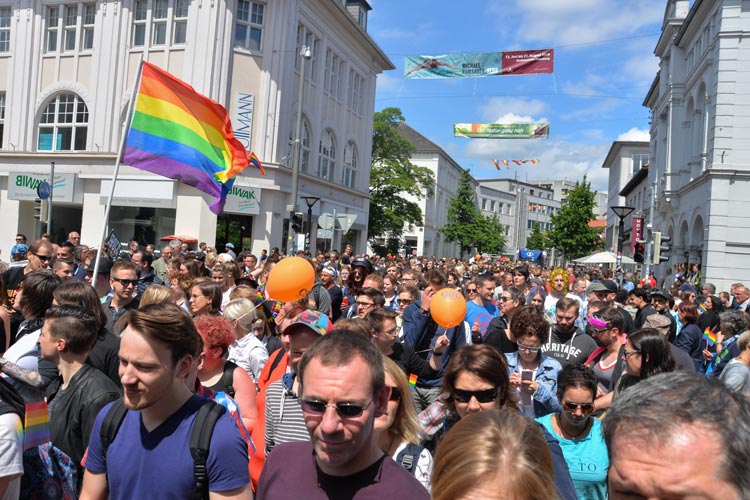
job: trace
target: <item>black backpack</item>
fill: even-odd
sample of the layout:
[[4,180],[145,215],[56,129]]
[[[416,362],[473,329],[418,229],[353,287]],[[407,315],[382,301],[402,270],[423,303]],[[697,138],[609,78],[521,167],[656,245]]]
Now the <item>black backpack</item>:
[[415,475],[417,463],[422,452],[425,448],[424,446],[411,443],[408,443],[404,449],[397,454],[396,461],[405,469],[413,475]]
[[[204,400],[194,421],[189,441],[189,449],[194,462],[194,471],[196,488],[194,500],[209,499],[207,464],[208,455],[212,434],[217,421],[227,411],[224,407],[210,400]],[[102,423],[100,434],[104,458],[106,464],[106,456],[109,445],[113,442],[128,411],[122,400],[115,401],[107,413]]]
[[234,399],[235,395],[235,390],[233,384],[233,374],[238,365],[237,365],[231,361],[226,361],[224,365],[222,379],[223,384],[225,388],[224,392],[232,398]]

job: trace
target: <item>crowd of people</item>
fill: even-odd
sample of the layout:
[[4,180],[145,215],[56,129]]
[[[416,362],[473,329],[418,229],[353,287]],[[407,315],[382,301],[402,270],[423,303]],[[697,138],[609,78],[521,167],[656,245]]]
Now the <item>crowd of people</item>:
[[[168,498],[515,498],[544,499],[669,498],[750,498],[750,479],[744,467],[750,458],[750,291],[739,282],[723,293],[694,273],[675,273],[674,282],[658,288],[654,281],[594,268],[546,268],[537,263],[513,263],[489,259],[383,258],[355,253],[352,247],[305,257],[314,271],[314,283],[296,300],[282,303],[269,295],[268,279],[285,256],[275,248],[258,256],[228,243],[221,249],[172,241],[157,248],[134,241],[113,260],[82,244],[74,231],[64,243],[54,244],[45,237],[29,243],[20,234],[0,275],[0,500],[20,498],[23,480],[34,473],[24,454],[24,405],[45,404],[51,445],[71,459],[76,496],[83,499]],[[465,298],[465,319],[454,327],[441,326],[432,316],[433,297],[446,287]]]

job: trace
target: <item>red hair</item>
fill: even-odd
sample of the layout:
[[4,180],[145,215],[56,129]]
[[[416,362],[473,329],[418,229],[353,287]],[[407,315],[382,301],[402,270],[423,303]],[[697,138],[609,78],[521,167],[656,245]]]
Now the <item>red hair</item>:
[[223,352],[227,351],[229,345],[235,341],[235,338],[227,323],[221,316],[209,315],[201,315],[193,319],[194,323],[207,348],[211,349],[216,348],[221,348]]

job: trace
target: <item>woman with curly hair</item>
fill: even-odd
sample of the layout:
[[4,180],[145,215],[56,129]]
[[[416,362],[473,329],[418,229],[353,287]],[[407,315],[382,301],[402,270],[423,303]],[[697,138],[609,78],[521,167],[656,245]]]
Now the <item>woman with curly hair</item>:
[[228,324],[223,318],[218,316],[202,315],[194,319],[195,326],[203,340],[203,359],[198,370],[198,378],[203,386],[211,389],[215,392],[224,392],[236,401],[242,416],[242,420],[247,430],[251,432],[258,417],[255,399],[257,393],[255,384],[245,370],[227,359],[230,346],[235,340]]
[[557,268],[550,272],[549,279],[549,293],[545,299],[543,309],[548,320],[552,321],[555,317],[555,310],[558,300],[567,297],[575,299],[581,302],[581,298],[570,292],[569,289],[571,275],[564,268]]
[[391,359],[383,356],[383,361],[385,372],[385,384],[391,391],[386,412],[382,415],[375,418],[374,427],[374,437],[379,447],[396,461],[410,472],[429,490],[432,471],[432,455],[421,443],[419,435],[420,430],[415,406],[411,397],[409,383],[402,369]]

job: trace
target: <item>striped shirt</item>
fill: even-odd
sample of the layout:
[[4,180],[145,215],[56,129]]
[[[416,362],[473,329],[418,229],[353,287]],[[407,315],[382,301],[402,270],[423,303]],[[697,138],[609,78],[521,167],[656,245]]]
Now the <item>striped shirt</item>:
[[274,382],[269,385],[266,391],[265,422],[265,432],[266,454],[269,454],[274,447],[280,444],[288,442],[310,441],[310,436],[307,430],[299,398],[291,389],[286,388],[283,379]]

